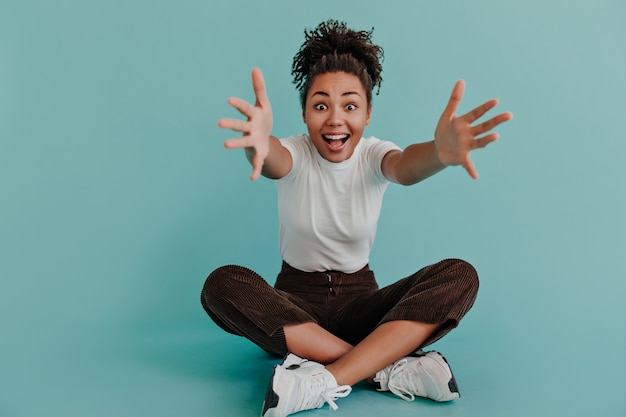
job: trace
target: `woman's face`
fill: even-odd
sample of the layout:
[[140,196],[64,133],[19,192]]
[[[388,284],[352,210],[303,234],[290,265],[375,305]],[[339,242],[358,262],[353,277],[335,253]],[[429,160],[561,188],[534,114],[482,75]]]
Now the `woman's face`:
[[371,110],[368,103],[365,89],[357,76],[343,72],[328,72],[315,77],[307,93],[303,114],[304,121],[307,126],[309,135],[314,145],[323,158],[331,162],[340,162],[350,158],[361,138],[365,127],[369,124]]

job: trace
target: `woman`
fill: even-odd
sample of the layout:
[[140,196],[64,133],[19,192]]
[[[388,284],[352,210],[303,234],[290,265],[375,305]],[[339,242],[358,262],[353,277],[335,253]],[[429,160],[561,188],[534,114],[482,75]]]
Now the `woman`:
[[409,401],[416,395],[442,402],[459,398],[456,382],[446,360],[437,352],[420,350],[451,331],[472,306],[478,289],[478,277],[473,267],[464,261],[448,258],[380,290],[368,262],[385,189],[390,182],[411,186],[452,165],[462,165],[473,179],[479,177],[469,155],[472,150],[484,147],[499,137],[490,130],[513,117],[508,111],[472,127],[473,123],[498,103],[492,99],[462,116],[454,115],[464,93],[464,82],[457,82],[436,128],[434,140],[409,146],[403,150],[391,142],[361,136],[371,118],[373,88],[380,88],[382,49],[371,42],[372,31],[355,31],[332,19],[305,33],[305,41],[294,58],[292,75],[300,94],[303,119],[309,133],[280,140],[272,136],[272,113],[261,71],[254,68],[251,78],[257,102],[253,105],[235,97],[228,100],[248,120],[220,119],[219,127],[243,133],[241,137],[224,142],[227,149],[243,148],[252,166],[252,181],[261,175],[277,181],[282,268],[273,287],[255,272],[240,266],[223,266],[209,275],[202,292],[202,303],[209,316],[225,331],[246,337],[270,353],[286,356],[284,362],[274,368],[263,407],[262,416],[283,416],[328,404],[336,409],[335,400],[349,394],[353,384],[366,379],[382,391],[389,391]]

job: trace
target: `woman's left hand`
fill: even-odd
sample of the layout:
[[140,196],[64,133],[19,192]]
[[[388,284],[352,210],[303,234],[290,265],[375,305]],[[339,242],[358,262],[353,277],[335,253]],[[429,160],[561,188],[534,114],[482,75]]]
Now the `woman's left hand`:
[[509,112],[502,113],[482,123],[472,126],[473,123],[498,104],[497,98],[490,100],[461,116],[455,114],[463,96],[465,85],[464,81],[460,80],[455,85],[447,105],[442,114],[435,131],[435,143],[439,159],[445,165],[462,165],[472,178],[477,179],[478,174],[470,157],[470,152],[475,149],[483,148],[498,139],[498,133],[487,133],[500,124],[512,119],[513,115]]

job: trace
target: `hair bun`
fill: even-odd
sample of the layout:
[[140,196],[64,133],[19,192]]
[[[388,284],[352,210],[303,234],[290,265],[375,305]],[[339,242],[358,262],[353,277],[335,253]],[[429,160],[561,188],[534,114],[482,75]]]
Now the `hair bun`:
[[[300,49],[294,58],[292,68],[293,82],[301,93],[307,93],[303,90],[310,81],[309,77],[315,77],[314,68],[324,57],[348,55],[355,59],[367,73],[372,83],[366,87],[372,88],[376,86],[380,87],[382,80],[381,74],[382,70],[381,62],[384,57],[382,48],[372,43],[371,37],[374,29],[367,31],[356,31],[348,28],[345,22],[340,22],[332,19],[321,23],[313,30],[304,30],[305,40]],[[358,76],[361,68],[350,70]]]

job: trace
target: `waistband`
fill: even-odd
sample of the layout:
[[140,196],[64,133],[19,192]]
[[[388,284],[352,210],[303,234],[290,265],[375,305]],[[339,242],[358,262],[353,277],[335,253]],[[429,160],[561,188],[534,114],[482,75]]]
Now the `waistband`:
[[366,265],[360,270],[353,273],[348,273],[332,270],[320,272],[307,272],[299,270],[295,268],[283,261],[281,271],[278,276],[276,281],[275,288],[292,293],[325,294],[339,295],[344,294],[354,294],[378,289],[378,285],[375,278],[374,272]]

